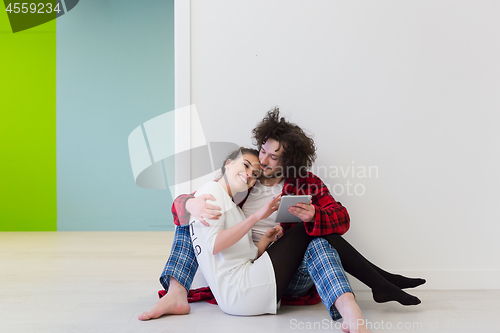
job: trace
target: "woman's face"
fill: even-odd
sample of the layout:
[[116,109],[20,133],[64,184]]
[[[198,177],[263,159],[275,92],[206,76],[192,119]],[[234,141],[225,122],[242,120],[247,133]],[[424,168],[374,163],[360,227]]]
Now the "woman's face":
[[259,159],[255,155],[251,154],[242,154],[237,158],[226,165],[226,171],[227,181],[230,187],[239,192],[246,190],[254,185],[259,176],[261,171]]

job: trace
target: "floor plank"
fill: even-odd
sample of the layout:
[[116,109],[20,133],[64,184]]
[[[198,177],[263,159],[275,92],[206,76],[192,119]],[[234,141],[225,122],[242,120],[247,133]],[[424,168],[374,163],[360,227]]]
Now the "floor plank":
[[[171,247],[174,232],[1,232],[0,237],[0,332],[18,333],[31,332],[69,333],[76,332],[147,332],[151,333],[180,332],[253,332],[260,330],[268,332],[327,331],[341,332],[336,323],[330,321],[328,313],[322,304],[300,307],[282,306],[278,315],[268,315],[252,317],[239,317],[226,315],[216,306],[204,302],[192,304],[191,313],[186,316],[170,316],[147,322],[138,321],[137,316],[152,306],[158,300],[156,292],[161,288],[158,279]],[[357,291],[356,296],[366,318],[376,332],[500,332],[500,322],[498,315],[500,308],[500,290],[456,291],[429,291],[416,289],[411,291],[423,301],[421,305],[414,307],[404,307],[396,303],[376,304],[368,291]]]

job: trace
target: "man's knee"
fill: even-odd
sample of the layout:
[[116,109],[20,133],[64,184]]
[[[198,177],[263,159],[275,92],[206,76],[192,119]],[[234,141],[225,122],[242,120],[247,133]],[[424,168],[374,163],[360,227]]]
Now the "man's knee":
[[321,237],[315,237],[309,244],[307,251],[323,253],[327,252],[328,253],[332,253],[336,256],[338,256],[338,254],[334,247],[330,245],[328,241],[325,239]]

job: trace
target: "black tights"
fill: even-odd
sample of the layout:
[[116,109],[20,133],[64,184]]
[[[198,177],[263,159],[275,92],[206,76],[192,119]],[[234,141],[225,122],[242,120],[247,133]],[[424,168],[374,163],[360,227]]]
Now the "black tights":
[[[374,265],[365,258],[339,234],[331,234],[320,237],[325,238],[336,250],[341,260],[345,271],[349,273],[372,289],[373,297],[376,302],[380,302],[397,301],[404,305],[415,305],[420,303],[420,300],[416,297],[406,293],[401,289],[415,287],[424,283],[425,279],[413,278],[408,278],[403,276],[390,273]],[[304,227],[303,223],[298,223],[284,234],[282,238],[266,250],[271,259],[272,264],[274,269],[277,289],[277,301],[282,298],[288,286],[303,260],[306,251],[309,243],[314,237],[307,234]]]
[[277,289],[277,300],[279,301],[283,296],[287,288],[303,260],[306,251],[309,243],[314,237],[307,234],[304,227],[303,223],[298,223],[285,233],[280,240],[276,242],[266,250],[271,260],[274,270]]
[[403,276],[390,273],[374,265],[365,258],[339,234],[330,234],[321,237],[325,238],[337,251],[345,271],[349,273],[368,286],[372,289],[373,297],[376,302],[385,302],[394,300],[404,305],[415,305],[421,303],[418,298],[404,292],[400,289],[407,288],[411,288],[426,283],[424,279],[407,278]]

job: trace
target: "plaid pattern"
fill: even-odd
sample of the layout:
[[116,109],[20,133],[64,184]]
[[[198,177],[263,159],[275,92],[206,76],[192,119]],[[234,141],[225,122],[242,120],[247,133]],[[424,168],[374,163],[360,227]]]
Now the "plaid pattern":
[[[308,292],[314,285],[313,281],[310,276],[309,273],[306,260],[304,259],[298,269],[296,273],[292,279],[285,293],[286,296],[295,297],[299,297],[304,295],[308,293]],[[306,253],[310,250],[309,246]]]
[[196,272],[198,268],[198,264],[190,237],[189,225],[185,225],[176,228],[174,239],[170,255],[159,280],[165,290],[168,290],[169,282],[169,276],[173,277],[188,290],[189,290]]
[[[306,177],[290,178],[285,179],[282,195],[312,195],[312,203],[316,209],[314,222],[304,223],[305,227],[308,234],[312,236],[319,236],[333,233],[344,234],[349,229],[350,221],[346,208],[342,206],[340,202],[336,202],[328,189],[321,179],[310,172],[308,172]],[[185,207],[186,200],[195,197],[191,194],[178,196],[171,207],[175,225],[180,225],[188,223],[189,215]],[[293,227],[294,223],[283,223],[281,225],[285,231]],[[241,207],[247,199],[245,199],[238,205]]]
[[[287,289],[282,305],[299,305],[316,304],[319,300],[309,292],[314,285],[324,305],[328,309],[333,320],[337,320],[341,318],[340,314],[333,304],[337,298],[344,293],[353,291],[344,271],[339,257],[335,249],[324,239],[319,237],[312,240],[307,249],[302,263]],[[170,256],[160,278],[160,282],[166,291],[168,290],[169,282],[169,276],[174,276],[188,291],[191,285],[198,266],[189,233],[189,226],[185,225],[176,228],[175,237]],[[196,293],[190,295],[190,302],[212,298],[204,294],[203,296]]]
[[[304,260],[289,286],[285,296],[298,297],[308,294],[307,293],[314,284],[323,303],[329,311],[332,319],[337,320],[341,318],[340,314],[334,305],[335,300],[345,292],[353,292],[336,251],[324,238],[316,238],[309,245]],[[311,195],[316,211],[314,222],[304,223],[307,233],[312,236],[319,236],[333,233],[344,234],[349,229],[350,221],[347,210],[331,196],[330,192],[321,179],[308,171],[307,177],[290,178],[285,179],[282,195]],[[172,207],[172,211],[174,222],[177,226],[188,224],[190,215],[184,206],[188,199],[193,198],[194,194],[177,196]],[[168,262],[162,275],[171,275],[177,278],[173,273],[176,269],[171,265],[167,270]],[[294,223],[283,223],[282,226],[284,231],[293,227]],[[186,270],[187,265],[183,263],[178,275],[182,276]],[[188,232],[187,233],[192,256],[195,260]],[[179,255],[175,255],[173,262],[182,260]],[[188,286],[190,286],[196,269],[194,269]],[[246,199],[239,203],[240,207],[245,203]],[[179,247],[184,249],[189,246],[185,245]],[[299,300],[293,303],[300,304]],[[187,285],[178,279],[183,285]],[[191,261],[191,257],[186,260]]]
[[329,312],[333,320],[337,320],[342,317],[334,305],[338,297],[347,292],[354,293],[341,263],[340,257],[335,249],[323,238],[319,237],[312,240],[309,245],[304,258],[305,265],[320,297],[323,303]]

